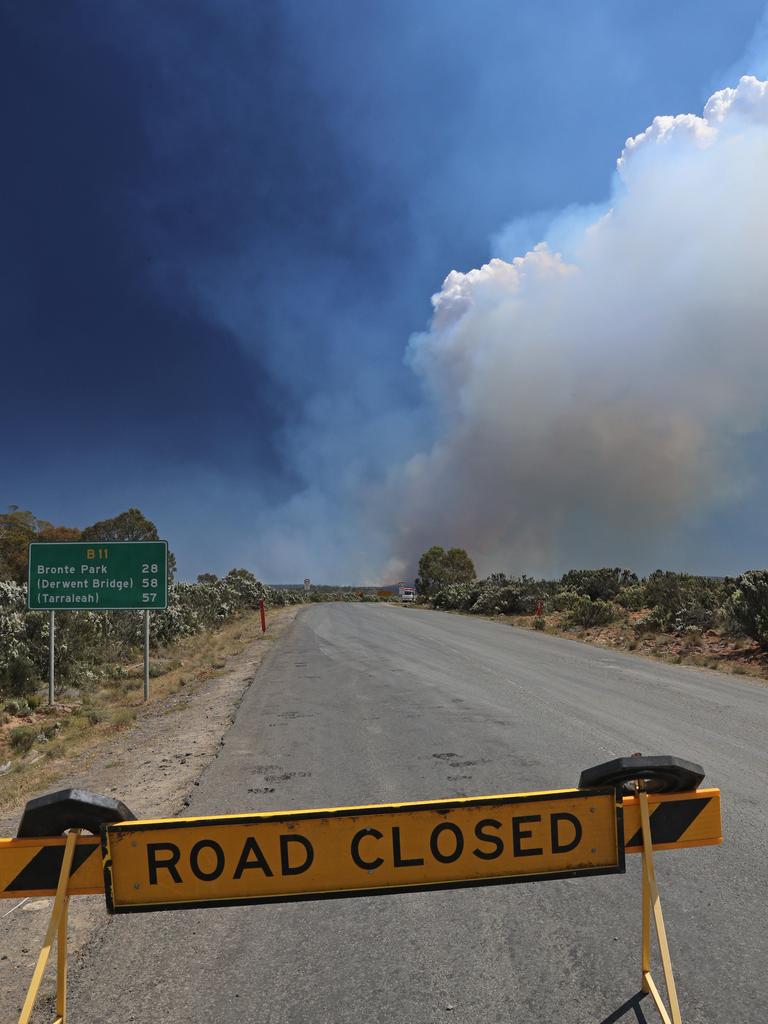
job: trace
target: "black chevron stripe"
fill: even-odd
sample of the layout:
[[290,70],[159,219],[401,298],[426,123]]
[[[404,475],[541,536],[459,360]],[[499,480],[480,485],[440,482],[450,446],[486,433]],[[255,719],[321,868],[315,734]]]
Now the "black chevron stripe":
[[[56,890],[63,859],[64,845],[43,846],[32,859],[6,887],[4,892],[11,892],[31,890]],[[73,875],[99,846],[98,839],[91,844],[78,844],[75,848],[71,871]]]
[[[650,816],[651,834],[653,844],[667,844],[679,841],[690,826],[701,813],[710,801],[710,797],[700,797],[689,799],[659,804],[656,810]],[[642,830],[638,829],[634,835],[625,843],[625,848],[634,847],[642,847]]]

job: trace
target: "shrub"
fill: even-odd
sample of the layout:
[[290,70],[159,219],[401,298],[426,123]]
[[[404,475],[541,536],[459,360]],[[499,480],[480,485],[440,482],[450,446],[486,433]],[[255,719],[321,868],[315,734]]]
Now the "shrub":
[[638,577],[630,569],[610,568],[571,570],[563,575],[561,582],[561,587],[573,590],[594,600],[609,600],[615,597],[621,589],[638,582]]
[[618,613],[616,607],[612,602],[600,600],[592,600],[585,596],[581,596],[574,603],[568,615],[568,623],[588,628],[609,623],[615,620]]
[[26,753],[31,749],[38,735],[38,731],[35,727],[27,725],[21,725],[10,730],[10,743],[12,748],[20,753]]
[[524,575],[518,578],[508,578],[504,573],[495,573],[486,578],[451,584],[444,587],[432,596],[431,601],[433,607],[446,610],[458,610],[478,614],[532,614],[538,604],[554,592],[555,585],[546,581],[534,580]]
[[734,589],[734,581],[728,578],[718,579],[657,570],[648,577],[645,584],[646,603],[653,608],[648,623],[663,631],[680,632],[693,625],[701,629],[713,629],[722,619],[721,607],[727,602]]
[[727,612],[743,632],[764,647],[768,647],[768,570],[755,570],[743,574],[738,580],[736,588],[727,602]]
[[546,623],[545,619],[541,616],[534,617],[533,625],[533,629],[538,630],[544,630],[546,627]]
[[476,614],[519,614],[524,611],[525,603],[520,588],[509,582],[502,585],[487,585],[482,588],[479,595],[469,610]]
[[577,591],[567,588],[562,590],[549,600],[549,604],[554,611],[561,612],[569,612],[582,597]]
[[616,603],[628,611],[638,611],[647,606],[646,590],[644,584],[640,583],[636,583],[621,589],[615,598]]
[[0,689],[16,697],[31,697],[37,687],[38,679],[32,662],[24,656],[17,656],[10,661],[0,676]]

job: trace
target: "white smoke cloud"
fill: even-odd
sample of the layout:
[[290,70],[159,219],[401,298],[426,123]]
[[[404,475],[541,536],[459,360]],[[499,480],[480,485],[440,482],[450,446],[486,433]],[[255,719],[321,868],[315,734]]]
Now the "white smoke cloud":
[[605,562],[652,559],[661,535],[678,527],[693,510],[735,499],[749,486],[749,474],[739,454],[739,439],[766,426],[768,353],[768,83],[744,76],[737,86],[712,95],[701,116],[658,117],[646,131],[628,140],[618,162],[611,203],[587,225],[570,209],[533,250],[511,260],[497,259],[467,273],[452,271],[433,300],[434,316],[428,331],[411,339],[408,358],[436,407],[442,428],[435,444],[393,471],[387,485],[398,524],[393,573],[411,564],[431,542],[459,544],[475,554],[478,568],[552,572],[587,559]]

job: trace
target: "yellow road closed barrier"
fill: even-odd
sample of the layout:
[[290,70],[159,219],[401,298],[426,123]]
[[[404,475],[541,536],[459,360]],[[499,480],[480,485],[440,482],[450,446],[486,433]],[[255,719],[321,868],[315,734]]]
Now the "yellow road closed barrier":
[[125,822],[104,827],[103,838],[107,906],[111,913],[339,897],[474,886],[620,872],[624,870],[621,815],[613,788],[598,790],[568,790],[374,806],[214,817]]
[[[625,853],[641,853],[643,868],[641,973],[643,989],[652,997],[665,1024],[682,1024],[654,867],[654,852],[721,844],[720,790],[690,788],[681,792],[647,792],[645,787],[661,775],[680,780],[682,771],[703,770],[672,758],[622,759],[587,771],[615,779],[615,784],[575,789],[394,804],[179,819],[135,820],[120,802],[72,790],[41,798],[28,804],[22,824],[28,831],[26,837],[0,840],[0,899],[55,896],[52,915],[18,1024],[28,1024],[54,940],[58,943],[56,1024],[66,1024],[66,912],[70,897],[104,892],[110,914],[377,895],[620,873],[625,870]],[[667,991],[666,1005],[650,972],[651,923],[656,932]],[[38,836],[33,833],[52,823],[70,835]],[[101,837],[79,835],[78,813],[87,827],[101,832]],[[621,796],[629,784],[635,794]],[[639,774],[630,781],[635,763]]]

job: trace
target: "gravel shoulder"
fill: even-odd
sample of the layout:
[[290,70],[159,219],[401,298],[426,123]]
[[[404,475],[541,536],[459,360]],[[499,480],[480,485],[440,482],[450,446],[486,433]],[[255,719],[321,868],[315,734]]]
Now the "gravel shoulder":
[[[256,677],[258,670],[302,608],[296,606],[271,611],[269,632],[250,641],[243,651],[227,659],[225,667],[214,677],[161,698],[143,708],[133,726],[111,735],[95,746],[60,764],[45,792],[73,786],[122,799],[138,817],[168,817],[183,813],[203,771],[217,756],[245,692]],[[52,899],[29,899],[19,906],[12,900],[0,900],[0,1021],[14,1021],[20,1009],[46,927]],[[107,919],[102,895],[74,899],[70,905],[70,955],[74,954],[106,925]],[[24,803],[2,809],[0,836],[15,836]],[[54,972],[49,966],[38,1003],[54,990]],[[38,789],[27,796],[41,795]]]

